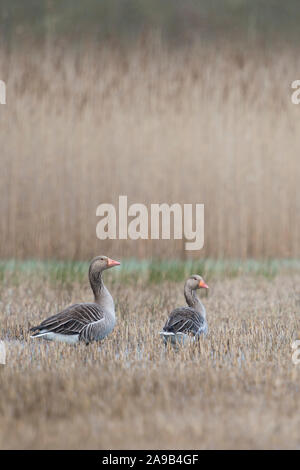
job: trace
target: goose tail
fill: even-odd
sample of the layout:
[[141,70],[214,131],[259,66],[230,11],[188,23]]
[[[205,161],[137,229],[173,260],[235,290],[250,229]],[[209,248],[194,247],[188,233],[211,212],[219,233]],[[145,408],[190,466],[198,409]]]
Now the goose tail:
[[47,330],[40,330],[40,328],[38,327],[33,327],[29,330],[32,334],[31,333],[30,338],[34,338],[41,337],[47,334],[48,333]]

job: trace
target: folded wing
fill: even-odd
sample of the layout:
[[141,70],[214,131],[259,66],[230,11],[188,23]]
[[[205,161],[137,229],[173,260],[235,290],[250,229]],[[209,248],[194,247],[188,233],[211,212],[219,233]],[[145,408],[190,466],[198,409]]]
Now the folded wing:
[[87,327],[96,322],[99,322],[104,319],[104,311],[100,305],[93,303],[83,303],[72,305],[66,309],[48,318],[35,327],[31,328],[31,331],[37,333],[43,331],[66,335],[74,335],[79,334]]
[[182,308],[177,308],[172,311],[163,329],[164,331],[175,334],[180,333],[196,335],[206,332],[206,322],[202,315],[198,312],[192,308],[188,307],[180,307]]

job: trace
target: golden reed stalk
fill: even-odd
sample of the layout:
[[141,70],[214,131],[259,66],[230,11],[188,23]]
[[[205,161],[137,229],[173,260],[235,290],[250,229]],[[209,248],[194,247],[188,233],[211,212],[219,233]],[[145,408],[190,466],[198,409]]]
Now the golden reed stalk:
[[199,257],[199,253],[184,252],[184,241],[99,241],[96,237],[96,207],[103,202],[117,203],[119,194],[127,195],[129,204],[136,202],[147,204],[160,202],[205,203],[205,245],[200,256],[253,257],[294,257],[299,255],[300,245],[299,190],[300,158],[299,107],[291,103],[291,82],[299,77],[299,56],[291,51],[244,50],[240,47],[208,47],[196,43],[180,50],[169,50],[157,40],[126,51],[117,46],[70,48],[60,44],[48,44],[45,48],[33,47],[0,52],[0,78],[7,83],[7,104],[0,107],[1,172],[0,177],[0,257],[21,257],[90,258],[96,253],[111,253],[115,256]]

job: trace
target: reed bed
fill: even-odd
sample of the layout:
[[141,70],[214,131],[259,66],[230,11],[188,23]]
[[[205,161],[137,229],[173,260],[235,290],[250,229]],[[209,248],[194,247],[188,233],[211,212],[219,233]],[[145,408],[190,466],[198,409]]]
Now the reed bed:
[[0,293],[1,338],[7,346],[7,364],[0,366],[0,448],[90,448],[197,448],[202,449],[225,448],[300,448],[299,387],[300,365],[293,365],[291,344],[299,335],[300,274],[298,270],[280,270],[270,277],[263,270],[251,273],[242,267],[236,276],[224,276],[217,270],[211,271],[209,295],[202,297],[208,312],[209,335],[197,345],[183,348],[177,352],[165,348],[158,334],[170,309],[183,303],[182,283],[168,280],[149,282],[149,267],[144,269],[133,283],[125,282],[119,274],[104,276],[115,299],[118,322],[112,334],[100,344],[70,346],[29,339],[28,328],[70,303],[91,300],[91,294],[87,280],[76,278],[60,279],[47,271],[30,269],[25,262],[24,268],[13,271],[8,265],[3,271]]
[[201,257],[299,257],[300,239],[299,220],[300,196],[298,185],[300,170],[299,107],[291,103],[291,82],[297,78],[300,64],[298,51],[278,46],[274,49],[242,47],[225,44],[209,45],[197,42],[178,49],[169,48],[157,38],[134,43],[130,49],[111,43],[100,45],[79,43],[71,47],[59,42],[48,42],[43,46],[0,48],[0,77],[7,84],[7,104],[0,109],[1,144],[0,203],[0,257],[32,257],[66,259],[86,259],[98,252],[113,252],[114,256],[174,258],[199,257],[199,253],[186,252],[182,241],[139,240],[101,241],[96,238],[96,207],[103,202],[117,204],[119,195],[128,195],[128,203],[142,202],[149,207],[151,203],[205,203],[205,243]]

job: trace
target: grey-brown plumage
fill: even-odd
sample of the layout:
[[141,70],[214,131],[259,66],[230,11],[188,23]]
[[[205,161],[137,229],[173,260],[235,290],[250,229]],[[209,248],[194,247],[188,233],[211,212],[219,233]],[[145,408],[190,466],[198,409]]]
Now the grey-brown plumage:
[[183,307],[175,308],[171,313],[164,326],[162,331],[160,332],[165,342],[170,341],[173,343],[183,342],[190,337],[194,339],[198,337],[202,334],[206,334],[207,330],[206,312],[204,306],[196,294],[196,290],[200,288],[208,288],[207,284],[204,281],[200,275],[192,275],[186,282],[184,288],[184,294],[188,307]]
[[100,256],[92,259],[89,270],[89,279],[94,295],[94,303],[83,303],[75,304],[48,318],[30,330],[33,332],[32,338],[41,337],[45,339],[65,342],[70,343],[76,343],[79,341],[83,341],[87,344],[93,341],[98,341],[102,339],[110,333],[114,327],[115,323],[115,312],[113,299],[108,290],[105,286],[102,279],[102,272],[107,269],[120,264],[120,263],[105,256]]

